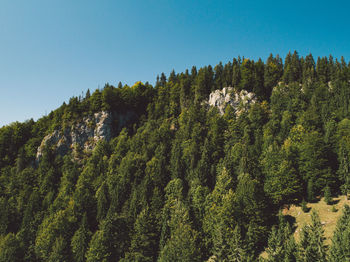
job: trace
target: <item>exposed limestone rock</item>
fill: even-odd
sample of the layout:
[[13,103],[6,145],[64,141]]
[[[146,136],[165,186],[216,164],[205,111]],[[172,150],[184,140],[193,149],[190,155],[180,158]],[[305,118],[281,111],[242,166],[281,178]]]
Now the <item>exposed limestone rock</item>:
[[43,154],[44,145],[45,146],[50,146],[57,145],[57,146],[56,150],[58,154],[64,154],[68,151],[69,147],[67,145],[67,140],[65,136],[61,135],[59,131],[57,130],[54,131],[54,132],[46,136],[41,143],[41,144],[38,149],[36,159],[37,157],[37,161],[39,161]]
[[[331,91],[329,92],[333,91],[333,86],[331,81],[329,81],[328,84],[328,91]],[[350,82],[350,81],[349,80],[349,82]]]
[[246,90],[241,90],[239,93],[235,91],[233,87],[226,87],[221,90],[216,90],[209,95],[209,99],[208,103],[210,106],[214,106],[217,107],[221,115],[223,115],[227,106],[232,106],[235,111],[238,115],[243,111],[241,110],[246,110],[248,105],[253,104],[257,101],[256,97],[254,93],[247,92]]
[[[71,150],[75,150],[79,149],[84,150],[87,152],[91,151],[100,140],[104,139],[108,141],[112,138],[112,134],[114,130],[119,131],[122,127],[126,125],[129,120],[136,116],[134,113],[130,112],[119,114],[113,117],[112,113],[102,111],[94,114],[93,116],[85,117],[79,122],[63,130],[56,130],[52,133],[46,136],[43,140],[37,151],[36,160],[37,164],[39,162],[43,154],[44,147],[54,148],[56,154],[63,156]],[[115,124],[114,129],[113,129],[113,124]]]

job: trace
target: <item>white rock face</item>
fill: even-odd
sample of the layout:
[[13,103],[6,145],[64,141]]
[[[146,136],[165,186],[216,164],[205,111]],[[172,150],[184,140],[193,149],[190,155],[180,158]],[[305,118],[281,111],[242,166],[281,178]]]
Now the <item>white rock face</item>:
[[87,151],[91,151],[97,143],[99,141],[103,139],[109,141],[112,136],[112,125],[113,119],[112,114],[108,112],[103,111],[94,114],[94,116],[84,117],[82,121],[65,129],[64,131],[60,131],[56,130],[52,133],[46,136],[43,140],[37,151],[36,159],[37,163],[42,158],[43,152],[44,147],[48,146],[50,147],[55,146],[56,153],[63,156],[70,150],[77,146]]
[[209,95],[208,105],[212,106],[217,107],[221,115],[223,115],[227,106],[232,106],[235,111],[238,115],[243,111],[247,109],[247,108],[250,104],[254,104],[257,100],[255,94],[242,90],[238,93],[234,91],[233,87],[226,87],[221,90],[216,90]]

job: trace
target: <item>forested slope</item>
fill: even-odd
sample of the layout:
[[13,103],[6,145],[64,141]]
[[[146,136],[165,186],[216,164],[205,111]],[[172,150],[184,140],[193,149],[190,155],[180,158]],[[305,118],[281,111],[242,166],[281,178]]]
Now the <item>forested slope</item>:
[[[301,58],[294,52],[288,54],[283,63],[280,57],[270,55],[267,61],[236,58],[226,64],[196,68],[177,74],[173,71],[168,77],[161,73],[154,87],[140,82],[131,87],[120,84],[116,87],[107,84],[102,90],[86,93],[85,97],[72,97],[69,102],[37,121],[17,122],[0,129],[0,261],[255,261],[266,247],[271,261],[346,261],[350,256],[350,210],[346,205],[331,246],[327,248],[323,243],[322,226],[316,214],[312,214],[312,224],[304,228],[300,244],[293,241],[293,228],[278,211],[287,205],[316,201],[325,191],[333,195],[350,193],[350,66],[343,59],[319,58],[315,61],[311,54]],[[134,118],[120,129],[115,127],[111,141],[102,140],[91,150],[76,158],[76,147],[64,155],[56,154],[56,145],[44,147],[40,161],[36,161],[37,151],[44,137],[55,131],[60,132],[101,111],[118,115],[132,112]],[[248,106],[243,103],[234,108],[228,105],[222,115],[220,109],[207,105],[210,93],[231,86],[236,94],[243,90],[255,94],[256,101]],[[120,123],[113,122],[114,126],[120,127]]]

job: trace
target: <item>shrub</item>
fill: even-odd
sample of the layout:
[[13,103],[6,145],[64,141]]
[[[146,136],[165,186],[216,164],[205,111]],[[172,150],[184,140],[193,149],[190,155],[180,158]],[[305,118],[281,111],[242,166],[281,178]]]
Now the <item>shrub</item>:
[[324,201],[328,204],[326,205],[330,205],[332,202],[332,198],[331,194],[330,187],[327,185],[324,190]]
[[305,200],[303,199],[301,203],[301,207],[303,212],[306,213],[309,211],[309,207],[308,209],[307,204]]

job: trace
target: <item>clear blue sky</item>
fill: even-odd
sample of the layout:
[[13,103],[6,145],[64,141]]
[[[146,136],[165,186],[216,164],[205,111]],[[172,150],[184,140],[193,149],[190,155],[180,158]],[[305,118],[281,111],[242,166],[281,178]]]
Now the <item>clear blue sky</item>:
[[172,69],[179,73],[194,65],[198,67],[209,64],[214,65],[221,61],[226,62],[239,55],[255,59],[260,57],[265,60],[270,53],[279,54],[284,58],[289,50],[297,50],[301,56],[311,52],[315,57],[332,55],[338,58],[343,55],[348,62],[350,58],[350,27],[349,16],[350,4],[346,1],[253,1],[175,0],[171,1],[161,0],[156,1],[138,0],[113,1],[103,0],[0,0],[0,126],[15,121],[22,121],[32,118],[36,119],[56,108],[73,96],[77,96],[88,89],[92,91],[106,83],[116,84],[120,81],[130,85],[139,80],[154,83],[157,74],[164,72],[168,75]]

